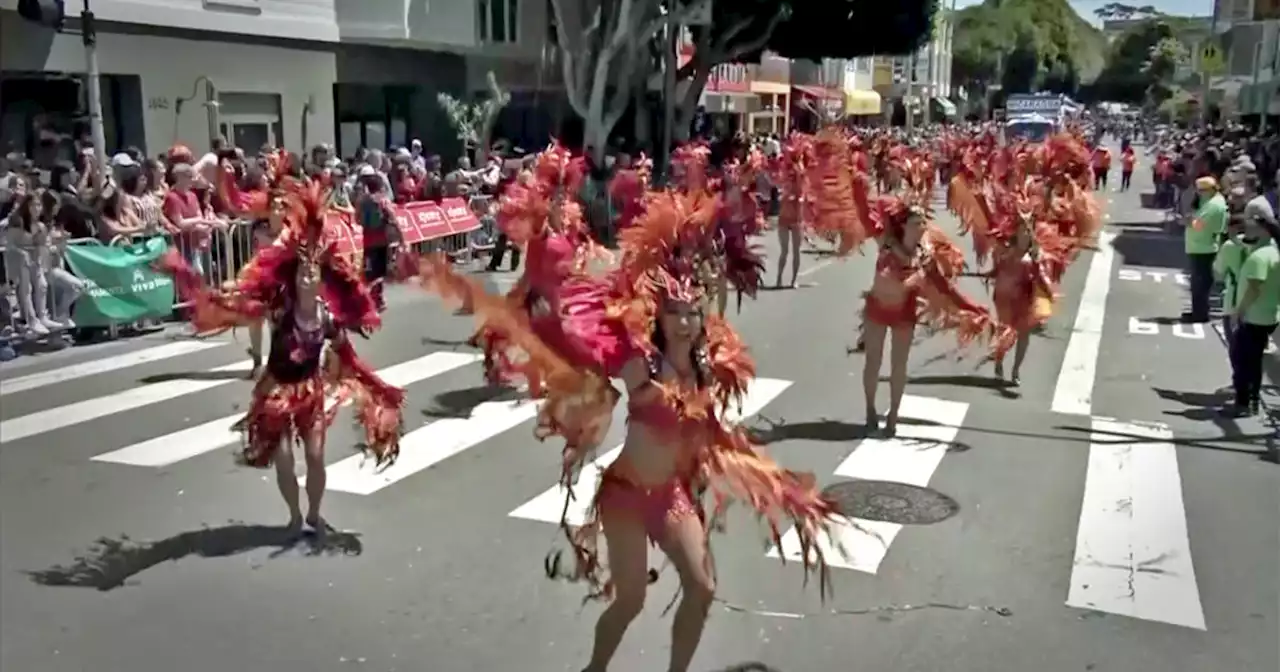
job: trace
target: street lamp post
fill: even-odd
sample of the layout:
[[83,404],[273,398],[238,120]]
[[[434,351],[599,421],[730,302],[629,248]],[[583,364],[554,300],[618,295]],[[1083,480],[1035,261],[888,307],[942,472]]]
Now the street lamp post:
[[105,132],[102,107],[100,75],[96,47],[96,32],[95,17],[90,8],[90,0],[84,0],[81,15],[81,34],[86,60],[86,76],[88,88],[88,108],[91,134],[94,146],[94,159],[96,166],[93,177],[95,193],[101,194],[104,186],[108,167],[105,143]]

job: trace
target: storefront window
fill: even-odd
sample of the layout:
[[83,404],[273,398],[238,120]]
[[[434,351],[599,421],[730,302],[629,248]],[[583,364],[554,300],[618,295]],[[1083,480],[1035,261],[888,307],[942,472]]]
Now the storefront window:
[[[74,161],[77,157],[77,145],[85,145],[91,139],[90,116],[88,112],[87,87],[83,86],[83,78],[73,74],[0,72],[0,153],[15,151],[23,153],[46,171],[59,160]],[[102,80],[102,110],[107,153],[118,151],[129,145],[143,146],[140,78],[136,76],[103,75]]]
[[338,152],[340,156],[351,157],[360,147],[383,150],[408,145],[410,131],[408,121],[412,116],[412,101],[415,91],[414,87],[344,84],[334,84],[335,113],[338,129]]

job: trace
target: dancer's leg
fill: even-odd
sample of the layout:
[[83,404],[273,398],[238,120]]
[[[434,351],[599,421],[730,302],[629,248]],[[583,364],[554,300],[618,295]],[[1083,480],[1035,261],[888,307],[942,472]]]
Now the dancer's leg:
[[876,408],[876,396],[882,364],[883,353],[887,327],[870,320],[864,321],[863,338],[865,345],[863,379],[863,386],[866,414],[865,424],[868,431],[875,431],[879,426]]
[[885,429],[886,434],[893,435],[896,429],[901,402],[905,389],[910,350],[912,345],[914,330],[914,325],[907,326],[895,326],[892,330],[890,384],[890,407],[886,422]]
[[306,490],[308,502],[307,523],[320,532],[324,532],[324,525],[320,513],[321,504],[326,486],[327,476],[324,457],[325,427],[322,422],[318,422],[316,428],[309,432],[304,441],[304,455],[307,474],[306,485]]
[[791,240],[791,247],[793,254],[791,261],[791,278],[790,285],[793,289],[797,285],[801,262],[801,244],[803,237],[803,228],[797,224],[790,232]]
[[277,486],[289,510],[289,528],[295,530],[300,529],[303,519],[300,507],[300,493],[295,470],[295,462],[293,452],[292,442],[287,438],[280,443],[273,461],[276,472]]
[[1011,377],[1011,382],[1015,385],[1020,384],[1020,369],[1024,361],[1029,348],[1030,334],[1030,330],[1025,330],[1019,333],[1018,338],[1016,342],[1013,367]]
[[614,598],[597,620],[591,660],[584,672],[605,672],[630,624],[643,608],[648,584],[648,536],[639,514],[624,510],[604,515],[603,522],[609,572],[614,585]]
[[[780,222],[777,228],[777,232],[780,248],[775,286],[781,289],[782,283],[783,272],[787,263],[791,239],[791,235],[789,226]],[[799,252],[797,247],[796,254],[798,256]]]
[[673,620],[671,657],[668,672],[687,672],[701,638],[705,624],[715,593],[715,583],[711,559],[704,527],[700,518],[695,515],[685,515],[667,522],[662,549],[678,572],[681,581],[682,597]]

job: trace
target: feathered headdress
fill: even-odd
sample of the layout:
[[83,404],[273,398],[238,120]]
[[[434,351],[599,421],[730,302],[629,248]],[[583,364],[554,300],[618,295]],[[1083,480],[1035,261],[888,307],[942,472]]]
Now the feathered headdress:
[[210,293],[205,290],[203,278],[186,264],[175,250],[162,260],[161,267],[175,276],[180,292],[205,295],[205,299],[196,303],[191,320],[198,332],[205,333],[237,326],[245,315],[268,313],[286,307],[295,296],[298,271],[302,265],[311,265],[320,277],[319,296],[325,303],[336,327],[364,332],[380,327],[380,318],[373,299],[363,281],[360,267],[351,255],[340,246],[342,238],[330,220],[326,220],[327,204],[324,191],[319,184],[291,180],[281,185],[283,231],[273,244],[261,248],[242,269],[231,292]]
[[610,312],[626,326],[634,342],[645,345],[649,340],[663,300],[699,302],[703,295],[703,266],[715,258],[714,225],[718,201],[701,193],[683,193],[670,190],[650,193],[646,198],[644,213],[633,226],[621,232],[619,242],[621,253],[619,266],[614,274],[615,290],[620,298]]

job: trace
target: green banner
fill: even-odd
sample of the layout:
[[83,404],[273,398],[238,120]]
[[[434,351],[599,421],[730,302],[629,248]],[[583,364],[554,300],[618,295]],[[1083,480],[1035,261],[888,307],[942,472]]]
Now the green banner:
[[73,272],[86,283],[85,293],[77,300],[73,318],[78,326],[99,327],[134,322],[144,318],[163,318],[172,313],[175,291],[172,279],[165,274],[153,270],[152,263],[168,251],[168,245],[164,238],[156,237],[141,243],[125,246],[87,245],[68,245],[66,249],[67,262]]

